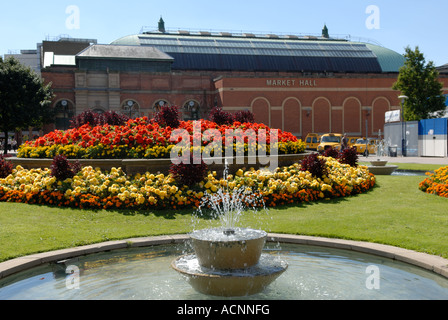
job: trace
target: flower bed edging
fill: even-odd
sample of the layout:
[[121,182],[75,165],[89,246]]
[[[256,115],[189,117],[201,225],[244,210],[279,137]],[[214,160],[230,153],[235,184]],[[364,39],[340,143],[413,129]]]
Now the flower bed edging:
[[[104,170],[110,170],[113,168],[122,168],[128,174],[143,174],[147,172],[155,173],[159,172],[167,174],[172,163],[170,159],[86,159],[72,160],[68,159],[69,162],[78,161],[83,167],[90,166]],[[9,158],[8,161],[12,162],[14,166],[21,166],[26,169],[50,168],[53,160],[51,159],[24,158]],[[244,157],[244,164],[238,164],[236,158],[227,158],[229,165],[229,173],[233,174],[240,169],[253,167],[255,170],[264,167],[265,165],[260,164],[260,159],[256,159],[249,157]],[[278,155],[278,167],[291,165],[299,162],[310,153],[301,153],[303,154],[285,155]],[[214,158],[214,160],[221,160],[216,164],[209,165],[209,170],[221,173],[224,168],[225,158]],[[263,164],[270,159],[268,155],[267,159],[262,159]]]

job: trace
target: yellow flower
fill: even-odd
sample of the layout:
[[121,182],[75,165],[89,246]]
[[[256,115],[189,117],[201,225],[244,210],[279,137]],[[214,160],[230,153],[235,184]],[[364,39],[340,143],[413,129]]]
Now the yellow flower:
[[139,194],[138,195],[136,199],[137,204],[141,204],[140,205],[144,203],[145,201],[145,197],[144,199],[143,195]]
[[152,204],[156,204],[157,203],[157,199],[156,201],[155,197],[152,196],[148,198],[149,202]]

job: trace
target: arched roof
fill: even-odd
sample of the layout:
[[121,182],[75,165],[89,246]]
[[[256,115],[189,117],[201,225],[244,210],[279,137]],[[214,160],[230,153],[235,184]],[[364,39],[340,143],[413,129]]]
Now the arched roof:
[[322,38],[304,39],[296,37],[287,37],[269,36],[263,37],[247,36],[235,37],[229,34],[216,36],[210,34],[192,35],[188,33],[167,33],[155,32],[127,36],[112,42],[113,45],[149,46],[154,47],[174,58],[173,70],[253,71],[310,72],[359,73],[375,73],[398,72],[400,67],[404,65],[404,57],[389,49],[375,45],[351,41]]

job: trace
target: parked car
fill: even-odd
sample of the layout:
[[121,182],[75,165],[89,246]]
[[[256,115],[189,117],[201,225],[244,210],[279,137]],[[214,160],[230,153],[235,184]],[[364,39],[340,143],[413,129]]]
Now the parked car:
[[353,147],[356,144],[357,140],[361,138],[362,137],[347,137],[348,139],[348,145],[349,147]]
[[367,138],[361,138],[357,140],[355,145],[354,146],[356,149],[358,154],[363,154],[361,155],[367,156],[370,154],[375,154],[377,151],[377,140],[379,139]]
[[334,133],[329,133],[321,136],[320,143],[318,147],[317,146],[317,151],[321,153],[330,148],[332,148],[336,150],[341,150],[341,145],[343,136],[342,134]]
[[309,133],[306,137],[305,141],[307,150],[317,150],[317,148],[320,142],[320,135],[316,133]]

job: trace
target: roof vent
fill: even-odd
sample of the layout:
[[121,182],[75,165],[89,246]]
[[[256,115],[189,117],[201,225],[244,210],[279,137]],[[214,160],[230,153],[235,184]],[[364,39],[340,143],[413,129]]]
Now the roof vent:
[[226,37],[232,37],[232,34],[228,32],[221,32],[221,36]]
[[178,30],[178,33],[182,35],[190,35],[190,32],[185,30]]
[[200,31],[200,34],[203,36],[211,36],[211,33],[207,31]]
[[277,39],[280,37],[278,35],[274,34],[268,34],[267,37],[271,39]]
[[248,38],[255,38],[255,34],[251,33],[244,33],[244,36]]

